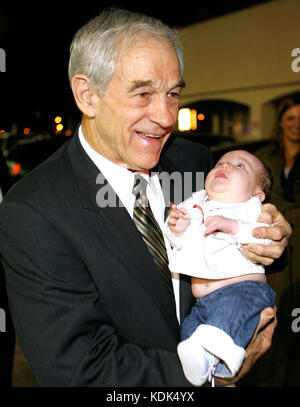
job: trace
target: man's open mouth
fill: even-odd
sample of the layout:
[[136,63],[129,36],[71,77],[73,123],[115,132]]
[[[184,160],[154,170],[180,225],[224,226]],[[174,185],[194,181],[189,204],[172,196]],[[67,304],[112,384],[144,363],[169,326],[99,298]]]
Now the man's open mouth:
[[136,133],[140,136],[147,138],[154,139],[159,139],[163,137],[162,135],[157,135],[149,133],[139,132],[141,131],[136,131]]

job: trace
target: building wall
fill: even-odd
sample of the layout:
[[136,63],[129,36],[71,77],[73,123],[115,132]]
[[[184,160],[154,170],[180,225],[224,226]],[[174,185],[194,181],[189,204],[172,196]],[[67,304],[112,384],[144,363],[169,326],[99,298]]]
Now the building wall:
[[237,102],[248,105],[250,110],[250,133],[252,138],[264,138],[269,135],[274,116],[273,105],[268,103],[272,100],[300,90],[300,72],[292,71],[292,62],[297,58],[291,55],[293,49],[300,48],[300,0],[274,0],[273,1],[204,22],[191,25],[180,30],[181,38],[184,49],[185,63],[185,78],[187,85],[182,95],[182,104],[185,105],[192,102],[210,99],[219,99]]

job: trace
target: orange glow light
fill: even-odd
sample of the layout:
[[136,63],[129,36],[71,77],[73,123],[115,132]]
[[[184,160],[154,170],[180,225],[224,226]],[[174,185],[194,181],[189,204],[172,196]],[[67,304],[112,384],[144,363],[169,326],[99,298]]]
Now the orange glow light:
[[63,125],[61,124],[57,124],[56,126],[56,130],[59,132],[63,130]]
[[12,171],[13,175],[16,175],[20,172],[21,166],[19,163],[16,163],[13,168]]
[[197,128],[197,111],[195,109],[191,109],[191,130],[196,130]]
[[23,132],[26,136],[27,135],[30,133],[30,128],[24,128]]
[[198,120],[201,121],[205,119],[205,115],[201,113],[198,115]]
[[54,120],[56,124],[57,122],[57,124],[60,123],[61,123],[62,119],[60,116],[56,116]]

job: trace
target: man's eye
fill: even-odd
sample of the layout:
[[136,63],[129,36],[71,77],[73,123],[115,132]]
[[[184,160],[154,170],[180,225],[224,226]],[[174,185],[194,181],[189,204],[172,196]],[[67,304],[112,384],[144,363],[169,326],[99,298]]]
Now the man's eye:
[[142,98],[145,98],[149,96],[150,95],[149,92],[141,92],[143,93],[139,93],[138,96]]
[[244,168],[244,165],[242,163],[238,163],[235,165],[239,168]]
[[170,92],[169,91],[168,96],[175,98],[177,98],[181,95],[177,92]]

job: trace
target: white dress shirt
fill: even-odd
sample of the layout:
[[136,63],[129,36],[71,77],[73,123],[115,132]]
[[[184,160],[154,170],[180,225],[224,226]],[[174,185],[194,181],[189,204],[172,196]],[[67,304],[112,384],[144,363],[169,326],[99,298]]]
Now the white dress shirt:
[[[103,175],[111,186],[132,218],[134,209],[135,197],[132,192],[134,183],[134,173],[128,169],[114,163],[104,157],[93,149],[83,136],[81,125],[79,131],[79,139],[82,146],[87,154]],[[156,174],[150,176],[146,174],[142,174],[148,182],[146,193],[148,199],[153,213],[162,230],[164,227],[164,222],[165,202],[158,175]],[[171,273],[172,277],[173,286],[176,305],[176,313],[179,322],[179,309],[179,274],[175,273]],[[172,249],[168,241],[165,238],[165,242],[168,255]]]

